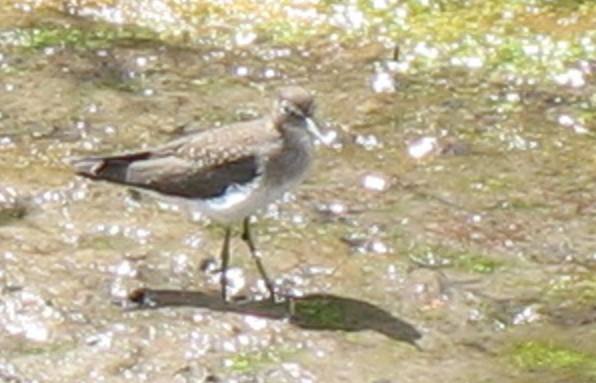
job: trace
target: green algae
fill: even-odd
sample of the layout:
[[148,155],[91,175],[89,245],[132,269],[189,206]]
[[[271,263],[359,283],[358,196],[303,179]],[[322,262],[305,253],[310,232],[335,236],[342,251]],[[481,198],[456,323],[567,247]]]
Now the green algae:
[[428,267],[451,267],[459,270],[481,274],[488,274],[492,273],[498,268],[502,266],[502,263],[490,257],[470,250],[458,249],[448,247],[440,245],[418,245],[408,252],[411,260],[418,264],[424,265]]
[[545,299],[550,302],[556,304],[564,304],[568,306],[576,305],[582,307],[591,307],[596,301],[596,276],[592,273],[584,273],[573,275],[560,277],[552,281],[550,285],[545,288]]
[[120,28],[107,25],[95,24],[90,24],[90,26],[85,28],[74,26],[42,25],[25,28],[17,28],[2,30],[0,32],[0,45],[29,49],[40,50],[52,47],[61,47],[88,50],[105,48],[109,48],[119,43],[137,44],[155,40],[158,36],[149,30],[136,27],[124,27]]
[[571,372],[578,378],[591,378],[596,379],[596,355],[583,352],[550,342],[532,341],[526,341],[515,346],[511,352],[510,357],[511,362],[517,367],[524,370],[533,371],[539,370],[554,371],[563,371]]
[[296,351],[284,346],[274,347],[269,349],[253,352],[243,352],[235,354],[230,358],[228,360],[226,367],[235,373],[242,374],[253,373],[266,367],[267,366],[285,359],[296,353]]

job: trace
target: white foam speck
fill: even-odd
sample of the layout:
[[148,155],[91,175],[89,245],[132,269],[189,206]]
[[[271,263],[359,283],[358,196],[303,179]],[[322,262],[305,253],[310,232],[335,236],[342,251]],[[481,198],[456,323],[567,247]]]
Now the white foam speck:
[[362,183],[365,188],[370,190],[377,191],[382,191],[386,189],[388,184],[387,180],[383,177],[378,175],[369,174],[364,177]]
[[236,74],[239,76],[243,77],[247,75],[248,75],[249,72],[247,67],[243,66],[239,66],[241,67],[236,68]]
[[573,118],[568,115],[560,115],[558,119],[559,124],[563,125],[564,126],[572,126],[574,123],[575,122]]
[[553,78],[555,82],[561,85],[565,85],[573,87],[581,87],[585,85],[586,81],[584,77],[583,71],[573,68],[566,72],[553,75]]
[[266,319],[249,315],[245,317],[245,323],[254,330],[262,330],[266,328],[267,326],[268,321]]
[[438,142],[436,138],[427,136],[414,141],[408,145],[408,152],[411,157],[418,159],[423,157],[427,155],[437,148]]
[[257,37],[256,33],[252,31],[239,31],[235,36],[235,40],[236,44],[240,46],[244,46],[249,45],[255,41]]
[[390,73],[386,72],[378,72],[373,76],[371,84],[373,89],[377,93],[392,93],[396,91],[395,84],[393,77]]
[[125,260],[113,268],[113,272],[118,275],[121,276],[135,277],[137,274],[137,270],[133,264],[129,261]]
[[137,66],[142,67],[146,66],[148,61],[146,57],[138,57],[137,56],[136,61]]

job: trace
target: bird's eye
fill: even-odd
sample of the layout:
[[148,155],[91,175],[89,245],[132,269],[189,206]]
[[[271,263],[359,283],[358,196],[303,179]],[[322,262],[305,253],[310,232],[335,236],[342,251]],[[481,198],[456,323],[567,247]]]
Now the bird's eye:
[[281,104],[281,111],[286,115],[299,117],[303,115],[301,111],[293,105],[287,101],[282,99]]

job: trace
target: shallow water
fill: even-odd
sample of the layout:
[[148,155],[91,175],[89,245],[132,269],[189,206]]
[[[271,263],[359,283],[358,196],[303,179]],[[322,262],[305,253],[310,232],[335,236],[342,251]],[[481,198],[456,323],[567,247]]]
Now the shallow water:
[[[123,1],[0,1],[0,382],[134,381],[162,382],[528,382],[596,382],[596,97],[596,5],[589,1],[517,1],[229,2]],[[266,291],[242,241],[234,241],[230,285],[239,303],[226,306],[219,301],[218,256],[223,230],[172,204],[113,185],[75,178],[65,162],[69,156],[112,152],[161,143],[190,131],[267,114],[276,88],[289,83],[301,84],[317,94],[318,116],[334,143],[331,148],[318,147],[316,167],[305,184],[256,219],[257,243],[278,290],[302,298],[272,305],[262,300]],[[139,308],[127,298],[138,288],[160,289],[142,296],[150,307]]]

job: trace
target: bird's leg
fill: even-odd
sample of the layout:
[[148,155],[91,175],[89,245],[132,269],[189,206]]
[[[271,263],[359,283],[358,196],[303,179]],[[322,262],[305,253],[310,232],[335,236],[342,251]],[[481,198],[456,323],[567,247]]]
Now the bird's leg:
[[250,217],[246,217],[243,222],[243,230],[241,238],[246,243],[249,248],[251,255],[255,262],[257,266],[259,272],[264,281],[266,287],[269,292],[271,301],[275,303],[275,293],[273,284],[267,274],[260,259],[260,255],[257,253],[250,227]]
[[230,254],[230,245],[231,231],[231,227],[227,226],[225,230],[225,234],[223,246],[221,252],[221,268],[220,281],[222,298],[224,302],[227,302],[227,278],[226,276],[229,262]]

